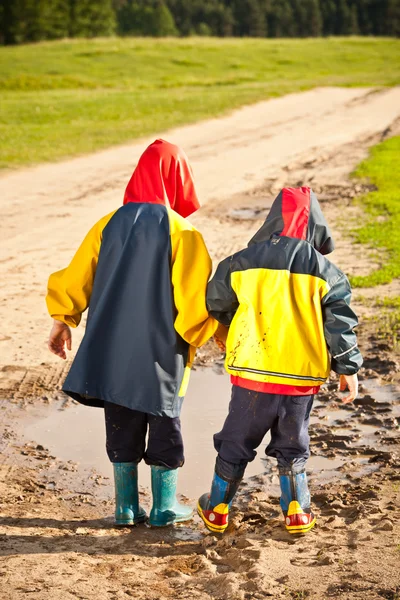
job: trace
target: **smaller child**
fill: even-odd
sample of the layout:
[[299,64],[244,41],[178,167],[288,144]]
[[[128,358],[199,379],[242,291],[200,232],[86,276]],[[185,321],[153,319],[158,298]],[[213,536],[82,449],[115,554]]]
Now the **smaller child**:
[[305,466],[310,453],[308,427],[314,396],[327,378],[331,369],[340,375],[340,390],[350,389],[344,403],[352,402],[357,395],[358,387],[357,373],[363,363],[353,328],[359,323],[350,306],[351,289],[346,276],[323,256],[334,250],[332,237],[315,195],[308,187],[283,189],[274,202],[266,221],[246,248],[221,262],[207,289],[207,304],[210,314],[229,329],[226,345],[226,368],[233,384],[228,416],[221,431],[214,436],[214,446],[218,453],[210,494],[201,495],[198,504],[198,513],[210,531],[222,533],[227,528],[229,510],[248,463],[256,457],[256,451],[267,432],[271,431],[271,439],[265,455],[277,458],[280,479],[281,495],[280,503],[284,516],[286,529],[291,533],[305,533],[315,525],[315,517],[311,509]]

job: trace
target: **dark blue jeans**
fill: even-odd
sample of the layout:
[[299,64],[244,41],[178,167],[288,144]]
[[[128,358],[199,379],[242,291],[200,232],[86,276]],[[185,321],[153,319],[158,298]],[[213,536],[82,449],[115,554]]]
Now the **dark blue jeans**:
[[[147,413],[133,410],[108,402],[104,402],[106,430],[106,448],[109,459],[112,463],[127,462],[139,463],[143,458],[148,465],[163,466],[170,469],[178,468],[184,464],[184,458],[180,419],[152,415]],[[146,448],[146,437],[148,433],[147,446]]]
[[254,459],[256,455],[255,449],[260,445],[267,432],[271,431],[271,440],[266,449],[266,455],[277,459],[279,469],[281,473],[292,471],[298,472],[303,470],[309,455],[309,436],[308,431],[310,414],[313,402],[313,396],[299,396],[277,395],[251,391],[237,386],[233,386],[229,412],[222,430],[214,436],[214,446],[218,453],[217,464],[217,471],[225,480],[241,478],[248,463]]

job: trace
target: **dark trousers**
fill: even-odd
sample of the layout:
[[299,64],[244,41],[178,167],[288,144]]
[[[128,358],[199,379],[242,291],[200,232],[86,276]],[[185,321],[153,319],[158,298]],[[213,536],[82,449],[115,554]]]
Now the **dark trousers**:
[[241,478],[248,463],[254,459],[256,455],[255,449],[260,445],[267,432],[271,431],[271,440],[266,449],[266,455],[277,459],[280,472],[284,473],[292,470],[296,472],[302,471],[309,456],[309,437],[308,430],[310,414],[313,402],[313,396],[299,396],[277,395],[251,391],[237,386],[233,386],[228,416],[221,431],[214,435],[214,446],[218,453],[217,464],[217,473],[226,480]]
[[[112,463],[127,462],[139,463],[143,458],[148,465],[162,466],[171,469],[178,468],[184,464],[184,458],[180,419],[153,415],[133,410],[108,402],[104,402],[106,431],[106,448],[109,459]],[[146,437],[148,433],[147,446],[146,448]]]

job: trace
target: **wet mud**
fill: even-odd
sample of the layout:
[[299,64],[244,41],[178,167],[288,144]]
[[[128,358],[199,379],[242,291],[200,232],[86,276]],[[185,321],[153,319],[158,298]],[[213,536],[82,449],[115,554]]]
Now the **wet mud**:
[[[196,515],[192,522],[160,531],[143,526],[115,529],[112,477],[104,449],[104,427],[101,410],[80,407],[47,384],[47,375],[41,379],[40,396],[23,396],[19,382],[13,401],[0,403],[0,418],[4,426],[1,440],[0,491],[0,591],[5,600],[31,599],[36,600],[120,600],[197,599],[201,600],[296,599],[378,600],[385,598],[396,599],[399,589],[400,535],[399,513],[400,509],[399,437],[400,395],[397,387],[380,376],[379,371],[370,368],[361,370],[360,396],[353,405],[343,405],[337,392],[337,380],[331,380],[315,399],[310,428],[312,455],[308,464],[313,504],[318,520],[314,531],[304,538],[294,538],[284,530],[280,511],[278,478],[275,462],[263,456],[264,443],[246,475],[232,509],[230,526],[224,537],[210,535]],[[197,495],[209,487],[215,454],[212,447],[212,435],[221,426],[229,404],[230,378],[222,374],[221,358],[204,349],[185,400],[183,419],[187,463],[181,472],[179,486],[185,501],[194,506]],[[140,503],[148,510],[152,504],[145,468],[141,472]]]
[[[278,474],[274,461],[263,456],[266,439],[247,472],[231,512],[231,522],[224,537],[208,534],[197,515],[192,522],[160,531],[142,525],[132,528],[114,528],[112,474],[104,450],[104,428],[102,411],[83,407],[57,393],[44,392],[41,401],[11,404],[1,412],[9,435],[3,442],[2,476],[7,482],[0,503],[0,590],[2,581],[1,561],[12,561],[12,593],[3,597],[12,600],[28,596],[38,600],[51,598],[116,600],[134,597],[142,600],[198,598],[202,600],[239,600],[270,598],[340,598],[351,600],[396,598],[399,556],[399,437],[400,393],[395,385],[385,383],[376,372],[364,368],[360,374],[360,396],[354,404],[342,405],[335,380],[330,380],[315,399],[310,425],[311,455],[308,466],[313,503],[317,516],[317,528],[307,537],[294,538],[283,529],[280,511]],[[194,505],[195,498],[209,486],[215,455],[212,446],[212,435],[222,425],[229,403],[230,389],[229,376],[223,375],[221,359],[203,356],[202,363],[208,362],[209,368],[196,367],[183,412],[183,428],[186,444],[186,464],[180,474],[179,486],[185,501]],[[140,502],[149,510],[151,499],[145,467],[141,471]],[[32,564],[41,575],[18,579],[18,565]],[[23,425],[23,436],[16,434],[15,412]],[[46,570],[39,568],[35,556],[46,556]],[[77,568],[81,577],[78,582],[73,574]],[[382,556],[386,579],[382,583]]]
[[[380,468],[381,464],[394,465],[398,458],[400,414],[400,393],[394,385],[382,383],[380,379],[366,378],[362,373],[359,398],[351,405],[342,404],[335,379],[324,386],[316,397],[310,421],[310,442],[311,456],[308,462],[309,479],[319,485],[337,479],[358,479]],[[48,451],[50,456],[80,468],[89,473],[94,472],[111,498],[112,492],[112,468],[105,451],[104,411],[83,406],[59,394],[50,402],[26,406],[21,451],[22,456],[35,456],[36,460],[43,460],[43,450]],[[207,489],[212,475],[216,454],[212,444],[213,434],[220,430],[227,415],[231,389],[229,378],[223,371],[221,362],[215,362],[212,368],[198,368],[194,371],[182,413],[182,426],[185,443],[186,462],[180,473],[179,490],[185,496],[193,500]],[[269,433],[260,447],[256,459],[247,467],[246,478],[250,490],[253,479],[258,483],[261,477],[267,494],[278,494],[278,479],[275,461],[264,456],[264,450],[269,441]],[[139,472],[141,488],[147,494],[150,488],[149,468],[142,464]]]

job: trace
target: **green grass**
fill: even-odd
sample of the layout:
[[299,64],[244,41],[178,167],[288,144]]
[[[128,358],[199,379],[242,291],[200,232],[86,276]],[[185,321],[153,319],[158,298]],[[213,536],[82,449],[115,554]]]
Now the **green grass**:
[[[350,281],[354,287],[371,287],[376,285],[389,283],[395,278],[400,277],[400,171],[399,167],[400,145],[400,137],[394,137],[372,148],[368,159],[361,163],[353,175],[370,181],[377,189],[358,199],[365,211],[365,224],[354,231],[356,241],[367,245],[379,251],[384,258],[382,266],[366,276],[353,276]],[[377,324],[376,332],[377,338],[387,341],[391,348],[398,350],[400,346],[400,296],[377,298],[372,302],[379,312],[374,318]]]
[[400,148],[400,137],[394,137],[372,148],[368,159],[361,163],[353,175],[368,180],[376,187],[376,191],[372,191],[359,199],[365,211],[365,224],[354,231],[356,242],[362,243],[381,251],[384,258],[382,266],[378,269],[365,276],[353,276],[350,281],[354,287],[369,287],[381,284],[391,283],[392,279],[400,277],[400,170],[399,166]]
[[114,38],[94,40],[50,42],[24,46],[0,48],[0,168],[20,166],[89,152],[183,124],[218,115],[245,104],[318,86],[391,86],[400,82],[400,41],[392,39],[356,38],[337,38],[300,40],[220,39],[157,39]]
[[400,329],[400,312],[399,308],[388,309],[382,308],[377,303],[377,307],[380,309],[377,317],[375,317],[376,327],[376,337],[387,342],[391,349],[397,350],[399,349]]
[[375,305],[380,307],[394,309],[400,309],[400,297],[384,297],[386,298],[376,300]]
[[366,318],[370,322],[374,323],[374,335],[377,340],[381,340],[386,342],[392,350],[400,350],[400,296],[377,298],[366,298],[360,296],[357,300],[361,302],[365,306],[369,306],[375,308],[374,314]]

